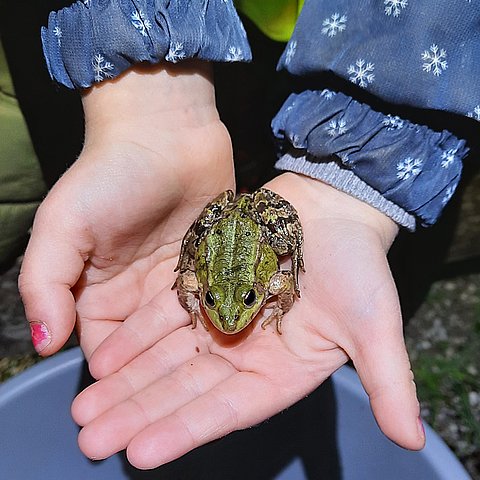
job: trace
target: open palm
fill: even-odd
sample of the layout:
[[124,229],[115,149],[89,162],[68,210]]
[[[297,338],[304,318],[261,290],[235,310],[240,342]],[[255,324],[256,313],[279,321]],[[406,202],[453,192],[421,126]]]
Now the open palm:
[[[173,254],[151,271],[160,289],[140,301],[143,307],[132,314],[106,338],[90,358],[90,370],[99,381],[80,394],[73,406],[74,419],[83,426],[79,439],[81,448],[90,457],[103,458],[126,448],[130,463],[141,468],[151,468],[172,460],[196,447],[233,431],[256,424],[299,400],[318,386],[351,357],[371,398],[372,407],[381,428],[391,439],[408,448],[421,448],[424,440],[418,425],[419,410],[403,340],[397,296],[384,255],[394,235],[394,227],[381,228],[382,216],[369,207],[319,182],[287,173],[266,185],[292,202],[298,210],[304,229],[306,273],[300,277],[302,296],[285,318],[281,337],[272,326],[263,331],[258,320],[238,336],[225,336],[212,328],[207,332],[200,326],[192,331],[187,313],[180,307],[169,285],[173,284],[175,259]],[[116,299],[126,295],[119,286]]]
[[83,99],[86,128],[85,145],[79,158],[54,186],[38,210],[19,278],[19,285],[28,319],[32,325],[34,344],[42,355],[50,355],[62,347],[75,325],[86,357],[124,320],[150,301],[164,286],[171,269],[168,263],[178,255],[179,243],[186,229],[207,202],[218,193],[234,186],[231,138],[219,118],[215,103],[211,66],[203,62],[190,61],[177,65],[140,65],[130,70],[117,80],[102,84],[85,92]]
[[[116,138],[86,146],[79,159],[54,187],[38,211],[19,281],[27,315],[31,322],[45,322],[50,330],[51,342],[41,352],[45,355],[57,351],[69,336],[75,324],[86,357],[124,320],[152,299],[170,281],[173,262],[178,255],[179,244],[185,231],[207,202],[218,193],[234,186],[230,140],[223,124],[217,121],[202,128],[176,133],[187,136],[192,143],[181,141],[171,133],[156,135],[155,144],[143,145],[120,138]],[[195,181],[206,169],[215,171],[216,175]],[[192,147],[203,143],[202,149]],[[210,138],[208,143],[203,142],[205,137]]]

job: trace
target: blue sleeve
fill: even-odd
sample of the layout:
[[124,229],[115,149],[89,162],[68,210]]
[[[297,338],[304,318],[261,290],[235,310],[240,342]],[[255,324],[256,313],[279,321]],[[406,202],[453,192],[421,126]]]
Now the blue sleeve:
[[321,91],[308,91],[289,97],[272,123],[274,134],[279,141],[282,157],[277,164],[278,168],[305,174],[324,181],[371,204],[391,217],[400,224],[414,230],[413,216],[426,226],[434,223],[441,211],[453,194],[459,181],[462,167],[461,158],[468,152],[464,141],[458,139],[447,131],[437,132],[395,117],[377,112],[343,94],[325,90]]
[[52,78],[69,88],[88,87],[97,82],[115,77],[135,63],[142,62],[158,63],[163,60],[175,62],[190,58],[219,62],[250,61],[251,54],[245,31],[231,0],[83,0],[50,15],[47,27],[42,29],[42,42],[47,65]]
[[[323,72],[331,72],[387,102],[455,113],[480,121],[480,37],[479,33],[480,9],[478,2],[460,2],[453,0],[427,0],[420,2],[409,2],[362,0],[306,0],[293,34],[279,62],[279,68],[285,68],[292,74],[312,77]],[[374,110],[342,94],[322,90],[319,84],[319,90],[306,92],[288,99],[273,122],[274,135],[280,140],[282,156],[277,164],[278,168],[306,174],[325,181],[375,206],[401,224],[413,230],[417,222],[427,226],[433,224],[454,192],[460,178],[463,158],[469,152],[466,143],[446,131],[438,132]]]

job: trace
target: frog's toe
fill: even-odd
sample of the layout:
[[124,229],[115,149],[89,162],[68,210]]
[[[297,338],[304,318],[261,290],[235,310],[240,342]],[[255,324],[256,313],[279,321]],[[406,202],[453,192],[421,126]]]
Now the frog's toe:
[[209,329],[206,321],[201,312],[194,311],[196,312],[191,312],[190,314],[192,329],[196,329],[197,325],[200,322],[202,324],[206,331],[209,331]]
[[275,321],[276,323],[276,328],[278,335],[282,335],[281,325],[282,325],[283,316],[283,312],[277,307],[275,307],[273,311],[267,319],[262,322],[261,327],[261,328],[265,330],[268,325]]

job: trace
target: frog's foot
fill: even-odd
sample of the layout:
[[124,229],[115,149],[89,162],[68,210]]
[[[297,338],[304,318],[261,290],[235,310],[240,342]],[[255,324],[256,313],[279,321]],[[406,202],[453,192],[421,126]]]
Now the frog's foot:
[[267,319],[263,321],[261,325],[262,329],[266,329],[267,326],[271,323],[275,321],[276,323],[276,329],[278,334],[281,335],[282,333],[281,326],[284,313],[278,306],[275,306],[273,311]]
[[208,332],[208,327],[200,308],[200,304],[198,296],[199,291],[197,278],[194,272],[188,269],[187,271],[183,272],[178,275],[177,279],[172,288],[177,288],[177,294],[179,302],[184,309],[189,313],[192,325],[192,329],[195,329],[199,320]]
[[192,325],[192,329],[195,329],[199,319],[201,324],[202,324],[206,331],[210,331],[209,330],[208,326],[204,317],[200,311],[196,312],[189,312],[190,314]]
[[278,334],[282,334],[281,327],[283,315],[289,311],[293,305],[295,298],[295,286],[292,271],[280,271],[272,276],[269,287],[268,292],[270,296],[277,296],[277,302],[271,314],[261,325],[264,330],[268,325],[274,321],[276,322],[276,327]]
[[293,252],[292,257],[292,263],[291,272],[293,276],[294,288],[295,293],[298,299],[301,295],[298,280],[298,274],[299,270],[305,273],[305,269],[304,265],[302,248],[300,246],[300,249]]
[[204,327],[207,332],[209,330],[208,326],[201,311],[198,297],[193,293],[186,291],[177,290],[179,302],[184,309],[189,313],[192,325],[192,329],[195,329],[199,320]]

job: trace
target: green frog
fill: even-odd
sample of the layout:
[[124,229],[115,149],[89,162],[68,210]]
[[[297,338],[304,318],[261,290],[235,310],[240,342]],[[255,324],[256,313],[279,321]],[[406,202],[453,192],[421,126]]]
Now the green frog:
[[[304,272],[303,249],[303,233],[297,212],[291,204],[279,195],[265,188],[261,188],[253,193],[245,193],[236,197],[231,190],[225,191],[207,205],[197,219],[188,230],[183,240],[176,270],[179,274],[173,288],[177,288],[179,302],[190,314],[193,329],[199,320],[208,331],[207,322],[202,314],[202,309],[216,328],[226,334],[238,333],[251,323],[267,301],[275,297],[276,302],[270,315],[262,324],[263,329],[272,322],[276,323],[277,332],[281,335],[281,324],[284,314],[290,310],[296,297],[300,297],[298,274],[300,269]],[[291,270],[280,270],[279,257],[291,255]]]

